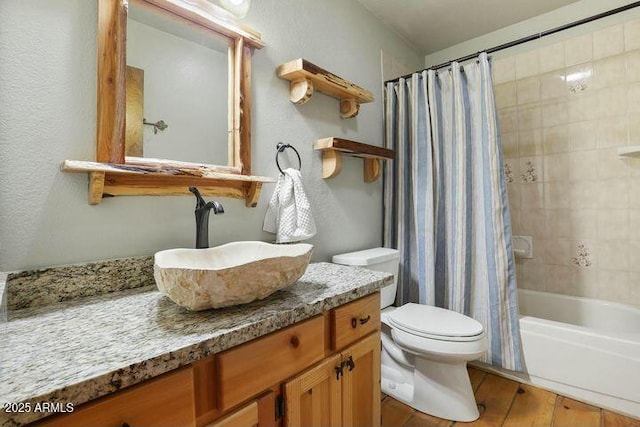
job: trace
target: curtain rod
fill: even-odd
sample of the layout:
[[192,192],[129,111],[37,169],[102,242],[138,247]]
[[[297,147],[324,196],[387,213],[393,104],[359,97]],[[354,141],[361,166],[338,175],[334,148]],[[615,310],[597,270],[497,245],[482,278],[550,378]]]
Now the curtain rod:
[[405,75],[400,77],[385,81],[385,83],[396,82],[403,78],[408,78],[414,74],[429,70],[434,70],[447,67],[454,62],[462,62],[476,58],[479,53],[484,52],[489,54],[512,47],[550,35],[562,31],[609,16],[623,12],[636,7],[640,6],[640,0],[605,12],[604,12],[585,18],[548,30],[535,34],[521,38],[475,53],[464,56],[451,61],[446,62],[417,71]]

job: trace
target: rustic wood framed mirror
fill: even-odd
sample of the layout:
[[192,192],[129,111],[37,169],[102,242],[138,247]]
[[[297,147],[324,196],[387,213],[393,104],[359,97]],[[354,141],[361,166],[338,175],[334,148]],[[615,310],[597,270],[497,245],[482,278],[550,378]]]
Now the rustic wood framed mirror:
[[[188,186],[197,186],[203,194],[246,199],[247,206],[256,206],[263,182],[274,182],[272,178],[251,175],[251,95],[251,59],[253,50],[264,46],[259,34],[235,21],[231,14],[205,0],[114,0],[98,0],[98,95],[96,157],[95,162],[66,160],[61,169],[67,172],[84,172],[89,174],[89,203],[98,204],[104,197],[128,195],[172,195],[189,194]],[[228,164],[220,165],[144,157],[125,156],[127,66],[127,20],[128,8],[134,5],[149,10],[153,9],[187,26],[222,37],[228,45],[228,77],[224,83],[228,88],[227,116],[228,140],[226,144]],[[221,144],[221,140],[212,143]]]

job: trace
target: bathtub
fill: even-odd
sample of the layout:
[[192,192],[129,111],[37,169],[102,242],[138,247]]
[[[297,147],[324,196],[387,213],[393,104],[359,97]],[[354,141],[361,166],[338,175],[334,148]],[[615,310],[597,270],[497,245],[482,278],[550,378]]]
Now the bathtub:
[[[526,374],[499,370],[502,375],[547,389],[573,398],[640,418],[640,308],[631,306],[592,299],[519,289],[520,324]],[[479,364],[490,370],[496,370],[488,365]]]

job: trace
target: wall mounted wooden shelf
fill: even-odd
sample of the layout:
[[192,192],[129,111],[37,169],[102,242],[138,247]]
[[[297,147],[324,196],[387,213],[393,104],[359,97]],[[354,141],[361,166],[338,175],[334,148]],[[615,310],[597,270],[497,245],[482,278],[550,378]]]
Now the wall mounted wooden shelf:
[[358,114],[360,104],[374,101],[373,93],[360,87],[301,58],[294,60],[281,65],[277,69],[277,76],[290,81],[290,101],[296,104],[305,104],[313,94],[314,89],[340,100],[340,110],[342,118],[352,118]]
[[341,154],[362,158],[364,162],[363,169],[364,182],[372,182],[378,179],[381,173],[381,160],[393,160],[396,154],[393,150],[348,140],[334,137],[330,137],[317,140],[314,145],[314,149],[322,151],[323,155],[323,178],[327,179],[332,178],[338,175],[342,168]]
[[[165,195],[180,195],[189,194],[188,186],[196,186],[204,196],[221,196],[245,199],[247,207],[256,207],[263,183],[268,182],[275,182],[274,178],[225,172],[221,167],[192,163],[168,161],[164,162],[158,159],[146,159],[146,165],[139,165],[134,162],[122,164],[114,164],[84,161],[65,160],[61,166],[61,171],[76,173],[89,173],[89,204],[99,204],[103,197],[120,196]],[[155,166],[148,165],[155,162]]]

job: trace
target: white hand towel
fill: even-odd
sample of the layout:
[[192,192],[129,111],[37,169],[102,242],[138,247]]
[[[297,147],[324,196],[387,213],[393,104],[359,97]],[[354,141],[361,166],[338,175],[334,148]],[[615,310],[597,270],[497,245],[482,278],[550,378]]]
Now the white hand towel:
[[316,233],[316,227],[309,202],[303,188],[301,175],[298,170],[287,168],[279,177],[265,216],[263,230],[272,233],[276,234],[276,243],[294,242],[312,238]]

